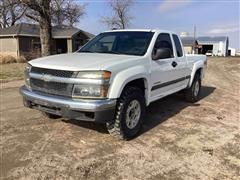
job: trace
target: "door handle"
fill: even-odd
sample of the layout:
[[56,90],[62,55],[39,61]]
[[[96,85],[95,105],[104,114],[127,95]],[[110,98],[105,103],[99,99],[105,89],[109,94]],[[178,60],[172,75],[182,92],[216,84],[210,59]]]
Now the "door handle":
[[176,67],[178,65],[177,62],[173,61],[172,64],[173,67]]

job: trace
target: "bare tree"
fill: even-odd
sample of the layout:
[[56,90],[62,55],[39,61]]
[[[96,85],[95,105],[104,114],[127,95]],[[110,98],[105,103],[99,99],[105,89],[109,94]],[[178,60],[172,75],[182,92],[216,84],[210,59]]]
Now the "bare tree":
[[4,28],[9,27],[15,25],[15,23],[19,21],[24,15],[26,8],[21,4],[19,0],[0,0],[0,28]]
[[111,16],[102,17],[101,22],[105,23],[110,28],[115,28],[124,29],[128,27],[132,18],[129,14],[130,8],[134,3],[134,0],[110,0],[109,3],[109,5],[113,12],[113,15]]
[[26,12],[26,16],[31,19],[39,23],[40,27],[40,34],[41,46],[41,50],[42,56],[47,56],[51,54],[51,44],[52,39],[51,24],[51,12],[50,1],[48,0],[20,0],[28,9]]
[[85,15],[85,10],[86,4],[82,5],[81,5],[77,3],[73,0],[53,0],[51,1],[52,15],[52,20],[53,24],[60,25],[64,25],[73,26],[76,22],[77,24],[82,16]]
[[66,0],[52,0],[51,3],[51,7],[52,11],[55,11],[52,14],[52,23],[58,25],[62,25],[65,20],[65,13],[63,13],[63,8],[65,5]]
[[36,22],[40,24],[40,32],[41,48],[42,56],[46,56],[51,54],[52,30],[52,24],[59,25],[65,24],[71,26],[80,21],[79,20],[85,13],[85,5],[81,5],[77,3],[73,0],[0,0],[0,28],[5,28],[13,25],[19,20],[24,17],[29,18]]
[[86,14],[85,10],[86,6],[86,4],[82,5],[74,3],[71,3],[71,1],[67,1],[69,2],[66,5],[66,7],[65,12],[67,25],[72,26],[76,23],[78,23],[80,21],[81,17],[82,17]]

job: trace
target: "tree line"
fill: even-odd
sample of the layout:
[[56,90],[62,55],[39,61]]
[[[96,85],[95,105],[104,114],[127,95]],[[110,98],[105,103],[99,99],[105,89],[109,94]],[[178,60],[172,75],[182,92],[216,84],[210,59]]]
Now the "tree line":
[[[41,50],[42,56],[46,56],[51,54],[52,26],[56,25],[60,25],[73,26],[80,22],[81,18],[86,14],[86,8],[87,4],[80,4],[73,0],[0,0],[0,28],[5,28],[16,25],[15,23],[32,21],[40,25],[40,32]],[[109,0],[107,3],[111,10],[111,14],[107,16],[100,17],[100,21],[105,24],[112,29],[124,29],[128,27],[132,18],[129,13],[130,7],[134,4],[134,0]]]

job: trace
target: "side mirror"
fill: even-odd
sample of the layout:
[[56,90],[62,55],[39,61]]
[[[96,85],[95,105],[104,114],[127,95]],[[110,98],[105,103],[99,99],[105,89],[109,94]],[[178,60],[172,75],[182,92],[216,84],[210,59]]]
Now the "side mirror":
[[157,49],[153,52],[152,59],[155,60],[163,59],[170,58],[172,57],[171,50],[168,48],[161,48]]

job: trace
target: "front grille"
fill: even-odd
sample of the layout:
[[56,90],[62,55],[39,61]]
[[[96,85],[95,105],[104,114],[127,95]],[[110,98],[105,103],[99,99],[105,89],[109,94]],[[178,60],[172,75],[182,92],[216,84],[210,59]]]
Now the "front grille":
[[36,67],[32,67],[31,70],[32,73],[41,74],[46,74],[59,77],[68,77],[66,78],[75,77],[77,75],[75,71],[66,71],[51,69],[40,68]]
[[64,96],[71,97],[72,90],[73,88],[73,84],[60,83],[56,82],[46,82],[42,80],[32,78],[30,81],[30,85],[32,89],[33,90],[49,94]]
[[[31,78],[30,81],[31,90],[36,91],[43,93],[49,94],[62,96],[71,97],[72,95],[73,84],[62,83],[56,82],[48,82],[43,80]],[[31,70],[32,73],[42,74],[46,74],[59,77],[72,78],[76,77],[77,73],[78,72],[70,71],[65,71],[48,69],[32,67]]]

